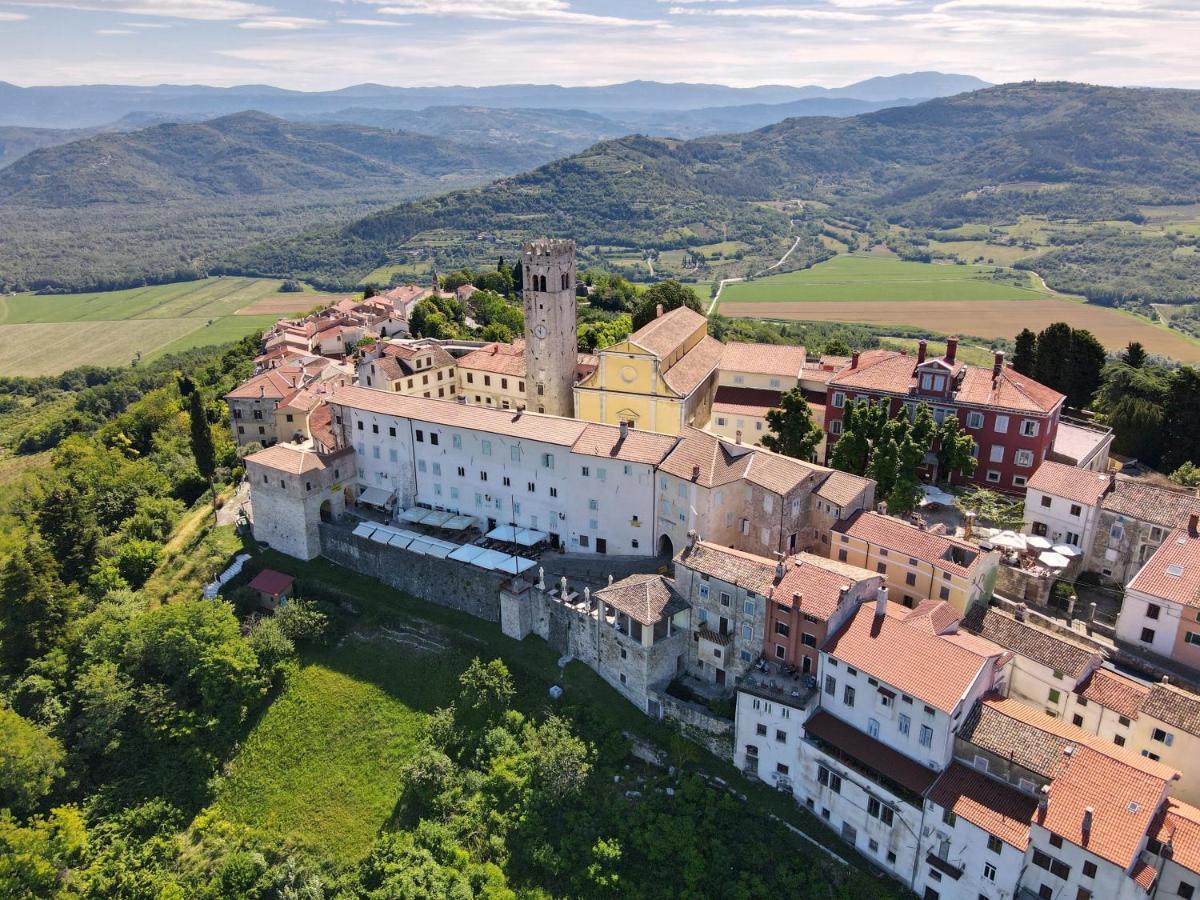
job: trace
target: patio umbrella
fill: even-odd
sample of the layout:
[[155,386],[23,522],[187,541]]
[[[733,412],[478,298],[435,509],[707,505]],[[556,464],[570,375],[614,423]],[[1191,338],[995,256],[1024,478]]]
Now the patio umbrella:
[[1028,547],[1034,548],[1040,550],[1048,550],[1053,546],[1051,541],[1044,537],[1037,535],[1031,535],[1026,537],[1026,543]]
[[1082,551],[1078,548],[1072,545],[1066,544],[1059,544],[1052,547],[1052,551],[1068,558],[1073,558],[1082,555]]
[[1002,531],[990,537],[990,543],[1001,548],[1020,551],[1024,551],[1027,546],[1026,536],[1010,531]]
[[1051,568],[1065,568],[1070,562],[1068,558],[1060,554],[1049,551],[1040,554],[1038,560],[1045,565]]

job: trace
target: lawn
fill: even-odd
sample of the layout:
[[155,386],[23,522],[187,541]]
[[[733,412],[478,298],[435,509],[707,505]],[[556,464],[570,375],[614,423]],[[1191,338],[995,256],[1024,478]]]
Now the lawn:
[[[0,375],[46,375],[83,365],[128,365],[136,358],[147,359],[165,352],[224,343],[263,329],[282,314],[302,311],[327,301],[331,295],[307,292],[280,294],[280,280],[233,277],[215,277],[200,280],[112,291],[62,295],[23,294],[0,298]],[[257,307],[261,310],[282,310],[276,315],[244,315]]]
[[1028,287],[993,279],[994,267],[985,266],[929,264],[855,254],[838,256],[807,269],[729,285],[723,293],[721,300],[722,312],[730,316],[737,313],[724,307],[744,303],[794,303],[839,301],[872,302],[1007,300],[1028,300],[1047,296],[1045,292],[1033,289],[1033,282],[1024,275],[1019,276]]

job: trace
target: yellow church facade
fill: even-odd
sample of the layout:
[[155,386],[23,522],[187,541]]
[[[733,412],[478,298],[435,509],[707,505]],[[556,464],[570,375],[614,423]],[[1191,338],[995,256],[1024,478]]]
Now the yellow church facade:
[[703,427],[710,417],[723,345],[707,334],[707,319],[684,306],[658,316],[622,342],[599,351],[597,368],[576,385],[573,392],[576,418],[607,424],[626,423],[637,429],[679,435],[686,426]]

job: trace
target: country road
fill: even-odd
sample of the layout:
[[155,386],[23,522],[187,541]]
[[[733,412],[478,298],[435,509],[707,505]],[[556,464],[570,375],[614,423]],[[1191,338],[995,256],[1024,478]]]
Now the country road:
[[[799,235],[778,261],[755,273],[751,277],[757,277],[781,266],[796,248],[804,235]],[[747,277],[735,277],[721,280],[706,313],[710,316],[714,313],[725,285],[729,283],[745,281]]]

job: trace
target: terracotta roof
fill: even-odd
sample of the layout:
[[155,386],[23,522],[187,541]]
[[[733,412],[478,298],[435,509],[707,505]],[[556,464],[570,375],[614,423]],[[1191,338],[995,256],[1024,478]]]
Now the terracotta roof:
[[1141,711],[1169,725],[1180,729],[1190,734],[1200,736],[1200,697],[1196,694],[1171,685],[1157,683],[1150,686],[1150,690],[1141,707]]
[[457,364],[460,369],[470,369],[522,378],[526,376],[526,368],[524,342],[518,341],[510,344],[498,343],[491,343],[460,358]]
[[[1007,367],[1003,368],[998,378],[993,378],[992,369],[971,367],[958,362],[948,367],[950,375],[961,376],[951,400],[959,404],[1047,414],[1066,399],[1063,395]],[[916,387],[916,359],[897,351],[874,350],[861,353],[857,367],[843,369],[828,382],[846,390],[880,392],[906,396]],[[926,365],[936,360],[927,360]]]
[[628,340],[662,359],[671,355],[699,329],[707,326],[707,318],[686,306],[681,306],[667,312],[663,315],[654,319],[629,336]]
[[1151,556],[1129,584],[1125,591],[1138,591],[1154,598],[1194,608],[1200,608],[1200,534],[1190,534],[1185,527],[1172,532]]
[[1104,499],[1102,506],[1104,510],[1168,528],[1175,528],[1185,525],[1190,514],[1200,513],[1200,500],[1193,493],[1169,490],[1141,482],[1117,477],[1113,489]]
[[[1068,754],[1064,749],[1060,764],[1048,788],[1046,807],[1035,815],[1034,821],[1054,834],[1126,869],[1132,865],[1165,797],[1170,779],[1129,765],[1116,757],[1083,744],[1075,744]],[[1090,831],[1085,833],[1083,826],[1087,809],[1093,811]]]
[[1112,476],[1106,475],[1047,460],[1041,463],[1027,484],[1027,489],[1053,495],[1090,507],[1095,506],[1112,485]]
[[937,773],[921,765],[915,761],[839,719],[830,713],[819,709],[804,724],[805,732],[831,744],[841,752],[915,794],[924,795],[937,777]]
[[867,603],[860,606],[842,628],[830,638],[822,649],[824,653],[860,670],[895,688],[947,713],[951,713],[971,689],[988,663],[986,658],[922,629],[905,623],[902,617],[909,611],[889,602],[886,615],[876,615],[876,603]]
[[679,438],[668,435],[631,429],[627,431],[625,438],[621,439],[621,428],[614,426],[588,423],[572,447],[572,453],[631,462],[658,465],[674,447]]
[[873,480],[837,470],[827,470],[828,474],[814,493],[840,508],[844,509],[864,496],[874,484]]
[[933,635],[945,635],[956,628],[960,618],[956,610],[949,603],[939,600],[926,599],[922,601],[904,617],[905,624],[922,629]]
[[498,409],[449,401],[405,396],[401,394],[347,385],[337,388],[329,399],[331,403],[367,412],[408,418],[432,424],[484,431],[504,436],[564,446],[573,446],[589,424],[576,420],[533,413]]
[[813,381],[827,384],[834,375],[849,365],[852,360],[848,357],[823,355],[818,362],[806,362],[800,375],[802,380]]
[[324,470],[335,460],[352,452],[349,448],[338,453],[324,454],[287,444],[277,444],[245,457],[245,463],[252,463],[295,475]]
[[724,386],[718,386],[712,406],[713,413],[722,412],[735,415],[744,415],[765,417],[767,411],[780,405],[781,392],[772,390]]
[[1114,711],[1130,719],[1137,719],[1143,703],[1151,691],[1149,687],[1106,668],[1097,668],[1079,687],[1077,693],[1089,703],[1094,702],[1106,709]]
[[773,376],[791,379],[793,383],[789,383],[787,387],[793,386],[806,362],[806,352],[804,347],[798,346],[732,342],[725,344],[720,363],[720,370],[726,371]]
[[709,376],[717,367],[720,361],[724,345],[711,336],[706,335],[665,372],[663,379],[670,388],[682,396],[687,396]]
[[679,594],[670,580],[661,575],[635,574],[616,582],[595,592],[595,596],[600,598],[608,605],[626,614],[643,625],[650,626],[689,607],[687,603]]
[[775,586],[771,596],[776,603],[785,604],[826,622],[838,608],[842,588],[870,580],[882,581],[881,576],[863,569],[832,561],[811,554],[803,553],[786,561],[784,578]]
[[1027,847],[1031,822],[1037,809],[1036,799],[999,780],[992,778],[958,762],[953,762],[940,776],[927,795],[930,800],[990,834],[1022,851]]
[[1172,851],[1171,858],[1175,863],[1194,873],[1200,874],[1200,809],[1169,797],[1161,807],[1151,827],[1151,836],[1164,845],[1170,845]]
[[336,445],[336,439],[333,428],[332,410],[327,403],[321,403],[309,414],[308,425],[309,432],[314,442],[325,452],[329,452]]
[[1065,401],[1065,396],[1007,366],[1002,369],[999,379],[993,379],[991,369],[968,367],[963,376],[955,397],[956,401],[961,404],[1040,413],[1049,413]]
[[1092,649],[1051,632],[1017,620],[1012,616],[993,608],[980,605],[970,611],[963,622],[964,626],[1001,646],[1074,680],[1078,680],[1102,661],[1102,655]]
[[282,594],[293,584],[295,580],[293,576],[270,569],[263,569],[249,584],[250,589],[275,596]]
[[257,399],[261,398],[279,400],[293,391],[304,379],[303,373],[289,365],[270,369],[252,377],[226,394],[224,399]]
[[1130,876],[1134,882],[1138,884],[1144,891],[1150,891],[1159,874],[1158,870],[1142,859],[1138,859],[1130,872]]
[[[691,427],[685,427],[682,432],[681,439],[661,467],[664,472],[709,488],[716,487],[738,480],[745,475],[755,450],[749,446],[723,441],[711,435]],[[698,478],[693,475],[696,466],[700,467]]]
[[[884,547],[901,555],[925,561],[951,573],[967,576],[976,568],[986,554],[977,546],[943,535],[935,534],[891,517],[871,511],[861,510],[834,526],[834,533],[843,533],[874,545]],[[836,539],[831,542],[831,548],[839,544]]]
[[687,547],[676,556],[676,562],[695,571],[764,596],[769,595],[775,583],[776,565],[770,560],[750,553],[699,540],[693,546]]

